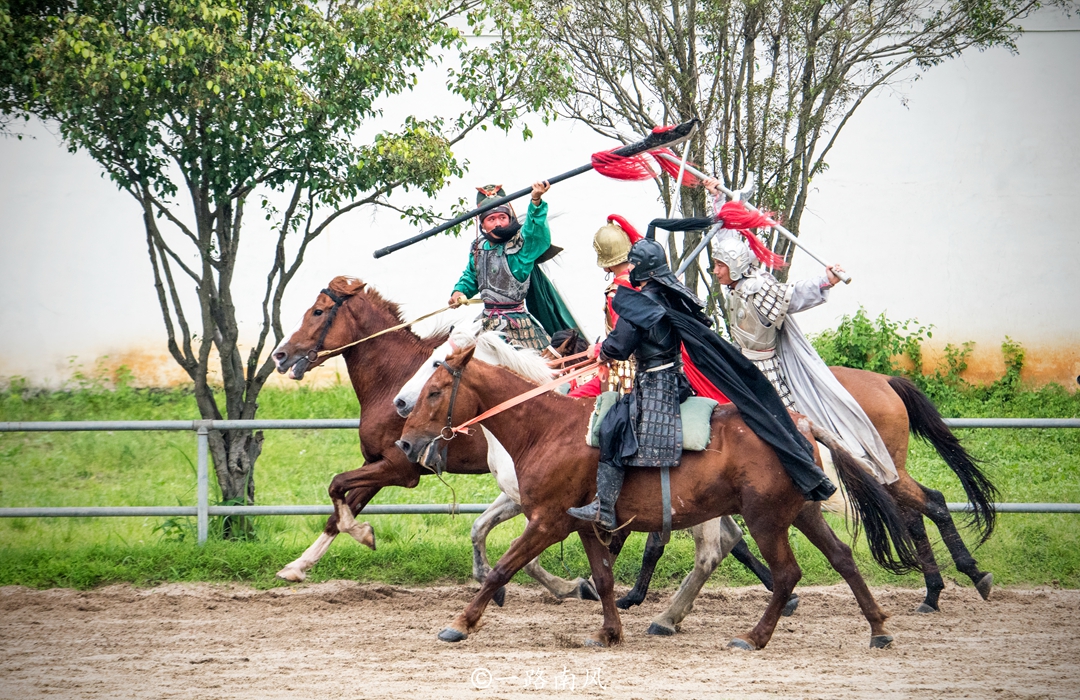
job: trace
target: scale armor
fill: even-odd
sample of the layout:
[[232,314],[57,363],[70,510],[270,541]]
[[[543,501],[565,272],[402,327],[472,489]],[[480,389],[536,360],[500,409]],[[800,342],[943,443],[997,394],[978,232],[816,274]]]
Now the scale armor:
[[745,357],[753,362],[771,382],[787,409],[794,409],[794,401],[775,354],[778,330],[782,327],[794,290],[794,285],[780,283],[767,272],[758,271],[745,278],[728,297],[728,317],[731,334]]
[[550,339],[546,332],[525,308],[525,300],[532,280],[527,278],[524,282],[518,281],[511,273],[506,256],[520,251],[525,243],[519,234],[505,244],[488,249],[484,248],[482,239],[477,239],[472,248],[478,289],[486,307],[482,315],[483,331],[500,331],[509,343],[516,346],[541,351],[550,344]]
[[638,413],[635,431],[638,443],[638,451],[633,455],[624,459],[624,466],[651,467],[670,467],[678,465],[681,458],[683,439],[679,401],[681,384],[686,381],[682,374],[681,364],[670,368],[637,374],[635,390],[638,404]]

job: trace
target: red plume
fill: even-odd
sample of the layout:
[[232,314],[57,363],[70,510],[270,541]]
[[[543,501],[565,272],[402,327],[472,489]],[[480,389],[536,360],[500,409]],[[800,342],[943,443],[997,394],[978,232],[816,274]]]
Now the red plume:
[[[674,163],[665,158],[661,158],[657,157],[656,160],[662,170],[674,179],[677,179],[680,167],[677,163]],[[683,174],[682,185],[685,187],[696,187],[701,185],[701,181],[698,178],[685,170]],[[663,148],[655,152],[663,153],[678,158],[671,149]],[[688,165],[694,165],[690,161],[686,161]]]
[[726,203],[721,207],[718,218],[726,229],[737,230],[743,235],[754,254],[761,262],[772,268],[786,267],[787,263],[783,257],[771,251],[748,229],[755,228],[765,228],[774,226],[775,222],[765,213],[749,211],[741,202],[730,201]]
[[614,214],[607,216],[607,220],[610,224],[613,221],[619,225],[627,235],[631,244],[635,243],[642,239],[641,234],[623,217],[619,215]]
[[629,157],[619,156],[611,150],[594,153],[591,157],[591,162],[595,170],[602,175],[613,179],[635,181],[647,180],[657,177],[656,171],[651,167],[651,158],[644,153]]
[[[679,166],[663,158],[656,158],[653,153],[661,152],[672,156],[676,155],[669,149],[659,149],[627,157],[615,154],[612,150],[595,153],[591,156],[591,162],[595,170],[603,176],[618,180],[639,181],[656,178],[660,176],[654,164],[658,165],[660,171],[669,174],[673,179],[678,177]],[[684,187],[695,187],[701,184],[700,180],[688,172],[684,172],[682,183]]]

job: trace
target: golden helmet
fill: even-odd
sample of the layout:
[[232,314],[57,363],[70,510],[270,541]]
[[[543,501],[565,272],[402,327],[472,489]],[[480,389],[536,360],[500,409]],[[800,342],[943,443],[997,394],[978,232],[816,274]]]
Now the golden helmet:
[[601,227],[594,236],[594,248],[597,254],[597,263],[599,267],[606,268],[627,262],[630,249],[633,243],[641,238],[640,234],[622,217],[617,215],[609,215],[607,224]]

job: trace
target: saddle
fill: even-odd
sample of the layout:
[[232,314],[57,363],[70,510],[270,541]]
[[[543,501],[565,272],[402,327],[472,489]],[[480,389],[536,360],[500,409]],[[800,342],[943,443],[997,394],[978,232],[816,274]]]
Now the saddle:
[[[683,447],[684,451],[705,451],[711,437],[711,414],[719,402],[711,398],[692,396],[680,405],[680,411],[682,423]],[[602,393],[597,397],[595,407],[590,419],[585,442],[591,447],[599,447],[599,429],[604,417],[621,396],[619,392],[610,391]]]

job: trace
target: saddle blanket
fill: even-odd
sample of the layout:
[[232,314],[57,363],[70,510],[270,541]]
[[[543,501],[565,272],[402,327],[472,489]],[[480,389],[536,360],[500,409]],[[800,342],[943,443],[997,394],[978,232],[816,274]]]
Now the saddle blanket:
[[[683,439],[683,449],[689,451],[703,451],[708,445],[711,435],[711,415],[718,402],[710,398],[693,396],[680,405]],[[600,394],[597,398],[594,410],[591,416],[585,442],[592,447],[599,447],[599,429],[604,417],[621,396],[620,392],[608,391]]]

